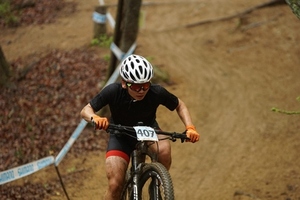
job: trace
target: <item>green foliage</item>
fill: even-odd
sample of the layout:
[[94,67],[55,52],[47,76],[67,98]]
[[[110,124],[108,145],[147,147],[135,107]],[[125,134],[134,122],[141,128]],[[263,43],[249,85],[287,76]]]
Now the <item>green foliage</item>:
[[110,60],[110,55],[104,55],[103,59],[107,62],[111,61]]
[[[93,46],[97,46],[101,47],[108,48],[110,47],[112,42],[113,42],[113,38],[112,36],[108,36],[104,34],[105,35],[102,35],[98,38],[96,38],[92,39],[91,44]],[[108,62],[110,61],[110,55],[104,55],[103,59]]]
[[300,0],[286,0],[286,2],[290,7],[295,15],[300,19]]
[[[300,114],[300,111],[289,111],[283,110],[273,107],[272,110],[274,112],[283,113],[284,114],[291,115],[296,114]],[[300,102],[300,96],[295,99]]]
[[11,12],[10,9],[11,11],[10,7],[10,3],[7,1],[2,2],[1,0],[0,5],[0,16],[1,18],[4,17]]
[[5,1],[0,1],[0,18],[4,19],[6,24],[10,25],[8,26],[13,26],[17,24],[18,24],[19,20],[18,17],[13,14],[12,11],[10,3],[10,1],[7,1],[3,0]]
[[91,41],[91,45],[94,46],[98,46],[102,47],[109,48],[113,40],[113,38],[109,36],[105,35],[101,35],[99,38],[95,38]]

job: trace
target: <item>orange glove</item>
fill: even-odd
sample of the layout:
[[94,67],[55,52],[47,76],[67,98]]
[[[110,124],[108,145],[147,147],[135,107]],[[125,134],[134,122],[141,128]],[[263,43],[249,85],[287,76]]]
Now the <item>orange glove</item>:
[[102,117],[104,118],[97,116],[99,115],[93,115],[91,118],[92,121],[95,127],[95,129],[102,129],[106,130],[108,128],[109,124],[108,120],[106,119],[108,118]]
[[187,129],[186,134],[188,138],[189,136],[190,140],[186,140],[189,141],[193,143],[197,142],[198,140],[199,142],[200,135],[196,130],[195,126],[189,125],[190,126],[186,126],[186,131]]

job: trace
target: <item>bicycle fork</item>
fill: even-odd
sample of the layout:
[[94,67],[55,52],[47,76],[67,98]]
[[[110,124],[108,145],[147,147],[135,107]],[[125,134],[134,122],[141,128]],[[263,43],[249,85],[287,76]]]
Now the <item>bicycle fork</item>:
[[158,178],[153,175],[151,182],[149,186],[149,190],[148,188],[150,199],[153,200],[162,200],[160,188],[160,184]]
[[[133,174],[133,178],[132,183],[133,181],[132,190],[132,195],[131,199],[134,200],[138,200],[140,195],[138,189],[138,179],[142,169],[141,164],[145,159],[145,155],[139,155],[139,152],[135,150],[132,154],[132,167],[131,171]],[[144,160],[141,160],[142,159]]]
[[[145,161],[145,154],[142,153],[137,151],[134,151],[132,154],[132,163],[131,170],[132,176],[131,195],[131,200],[138,200],[140,199],[142,194],[140,192],[138,186],[140,184],[139,182],[139,178],[142,172],[142,163],[146,162]],[[160,192],[160,183],[156,174],[153,174],[151,175],[152,179],[148,189],[150,198],[152,200],[162,200],[162,198]]]

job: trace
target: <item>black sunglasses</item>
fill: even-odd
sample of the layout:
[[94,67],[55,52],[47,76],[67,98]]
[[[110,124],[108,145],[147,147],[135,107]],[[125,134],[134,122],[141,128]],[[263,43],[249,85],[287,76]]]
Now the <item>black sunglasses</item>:
[[131,89],[136,92],[140,92],[143,88],[143,91],[145,91],[149,89],[151,85],[151,83],[149,82],[144,83],[140,84],[126,82],[126,85]]

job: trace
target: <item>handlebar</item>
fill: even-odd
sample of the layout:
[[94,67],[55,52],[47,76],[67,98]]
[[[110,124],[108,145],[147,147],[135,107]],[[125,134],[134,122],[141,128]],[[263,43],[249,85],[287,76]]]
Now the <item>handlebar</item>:
[[[182,132],[183,133],[172,132],[168,132],[160,130],[155,129],[156,134],[161,135],[169,136],[165,138],[168,139],[169,139],[174,142],[178,139],[180,139],[182,144],[185,140],[189,140],[189,139],[186,134],[186,131]],[[109,124],[109,126],[107,130],[105,131],[110,132],[111,132],[115,134],[124,134],[135,133],[135,130],[133,126],[125,126],[113,124]]]

